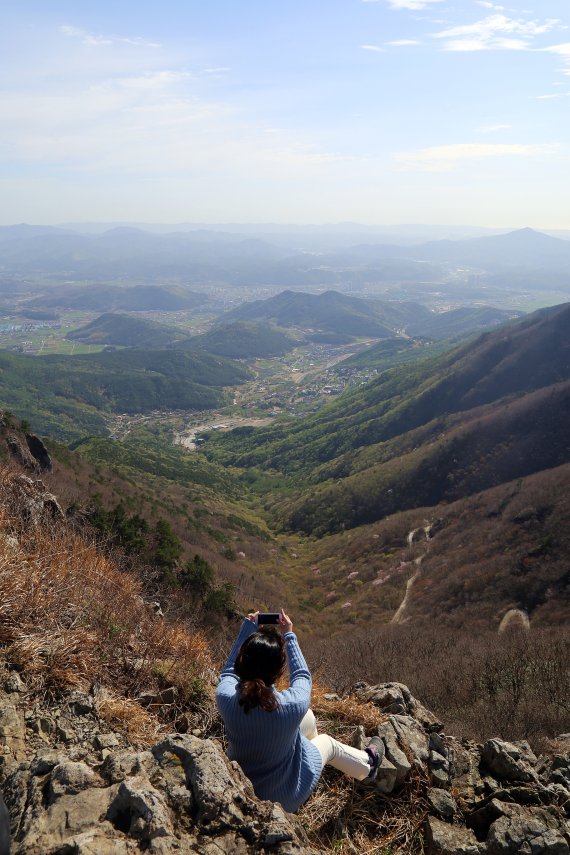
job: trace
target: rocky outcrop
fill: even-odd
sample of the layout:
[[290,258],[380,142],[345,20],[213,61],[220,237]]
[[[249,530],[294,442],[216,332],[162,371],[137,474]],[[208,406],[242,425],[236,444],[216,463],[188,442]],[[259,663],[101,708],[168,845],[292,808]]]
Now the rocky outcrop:
[[34,434],[25,433],[23,437],[20,433],[11,432],[6,435],[5,440],[8,449],[15,461],[25,469],[33,473],[48,473],[52,471],[53,465],[48,451],[41,439]]
[[[242,855],[265,852],[281,855],[307,855],[319,851],[309,844],[299,821],[275,804],[258,800],[238,765],[228,760],[219,741],[195,733],[163,735],[150,749],[135,749],[122,734],[111,731],[97,715],[97,696],[74,691],[56,705],[29,704],[25,683],[16,671],[6,671],[0,680],[0,783],[10,815],[13,855],[99,855],[196,852],[205,855]],[[443,725],[413,697],[405,685],[392,683],[370,686],[360,683],[353,691],[362,704],[378,707],[377,731],[386,749],[375,785],[383,802],[392,795],[406,810],[402,794],[412,790],[425,806],[423,830],[425,853],[436,855],[570,855],[570,734],[559,736],[548,754],[537,757],[527,743],[490,739],[482,746],[443,734]],[[358,727],[353,742],[361,746],[372,734]],[[363,781],[365,799],[371,799],[370,784]],[[339,698],[330,694],[330,704]]]
[[251,785],[236,765],[228,761],[220,745],[211,740],[174,733],[147,751],[119,750],[94,765],[70,751],[48,751],[18,766],[4,784],[4,794],[10,811],[14,855],[48,855],[152,852],[160,854],[190,852],[205,854],[271,852],[287,855],[307,855],[314,851],[307,845],[300,827],[279,806],[255,799]]
[[39,470],[42,473],[47,473],[52,472],[53,468],[52,460],[46,447],[41,439],[34,434],[25,433],[25,439],[30,453],[36,462]]
[[193,735],[169,734],[145,751],[133,748],[122,734],[111,732],[97,716],[95,697],[79,692],[70,693],[59,705],[46,706],[26,704],[24,683],[14,671],[5,673],[0,698],[0,784],[9,813],[13,855],[118,855],[144,852],[161,854],[194,852],[206,855],[243,855],[264,852],[280,855],[315,855],[319,851],[309,845],[298,821],[278,805],[256,799],[251,785],[238,766],[228,760],[219,742]]
[[18,507],[20,516],[24,527],[30,525],[35,526],[53,519],[64,520],[64,514],[55,495],[51,494],[42,480],[34,479],[24,475],[19,475],[5,483],[4,487],[8,499]]
[[431,855],[570,855],[570,735],[564,734],[553,741],[556,751],[538,758],[525,740],[514,743],[492,738],[481,746],[442,734],[443,725],[413,697],[406,686],[394,682],[373,686],[361,683],[354,687],[353,694],[362,701],[378,706],[385,716],[377,731],[385,744],[385,756],[375,784],[384,795],[395,792],[414,776],[423,779],[428,813],[424,829],[427,851]]

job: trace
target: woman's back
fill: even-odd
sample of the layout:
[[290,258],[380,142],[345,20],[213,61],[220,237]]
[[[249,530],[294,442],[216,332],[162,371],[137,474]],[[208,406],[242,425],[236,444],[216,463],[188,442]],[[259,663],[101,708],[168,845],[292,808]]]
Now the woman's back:
[[295,811],[306,799],[318,781],[322,766],[320,755],[316,747],[299,732],[299,725],[310,705],[311,676],[294,633],[289,631],[283,636],[288,659],[291,687],[283,692],[274,692],[279,706],[270,712],[255,706],[246,713],[240,703],[240,680],[234,670],[235,660],[242,645],[256,630],[255,624],[246,619],[222,673],[216,695],[218,707],[224,721],[229,743],[228,755],[237,761],[252,782],[258,797],[279,801],[288,811]]

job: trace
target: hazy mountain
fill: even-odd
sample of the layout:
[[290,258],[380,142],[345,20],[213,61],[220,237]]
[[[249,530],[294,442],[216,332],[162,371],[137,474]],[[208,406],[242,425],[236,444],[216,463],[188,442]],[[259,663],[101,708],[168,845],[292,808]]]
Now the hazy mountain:
[[29,307],[54,307],[79,310],[107,312],[112,311],[173,311],[188,310],[208,303],[207,295],[179,288],[168,288],[155,285],[126,287],[99,284],[87,286],[62,286],[51,289],[46,293],[34,298],[25,304]]
[[145,319],[121,314],[105,313],[86,325],[69,333],[66,338],[90,344],[105,344],[144,348],[164,348],[188,341],[191,337],[174,327]]
[[299,342],[284,332],[267,323],[258,323],[246,321],[238,321],[217,327],[204,334],[194,337],[188,342],[187,346],[193,349],[202,349],[210,353],[236,359],[273,357],[285,354],[297,346]]
[[518,312],[509,312],[486,306],[474,308],[465,307],[443,312],[432,312],[430,317],[425,317],[407,324],[405,328],[407,334],[414,336],[421,336],[434,339],[455,338],[503,324],[523,314]]
[[273,322],[280,326],[287,327],[315,328],[357,336],[391,337],[393,333],[386,323],[381,311],[370,302],[331,291],[317,295],[287,290],[269,299],[243,304],[222,317],[227,320],[261,320]]
[[570,261],[570,241],[557,238],[527,228],[505,234],[482,237],[466,240],[443,240],[408,246],[401,246],[386,244],[369,244],[350,247],[343,257],[346,262],[350,256],[356,262],[371,264],[378,260],[388,258],[408,258],[433,262],[441,262],[453,265],[463,265],[491,271],[507,268],[564,269]]

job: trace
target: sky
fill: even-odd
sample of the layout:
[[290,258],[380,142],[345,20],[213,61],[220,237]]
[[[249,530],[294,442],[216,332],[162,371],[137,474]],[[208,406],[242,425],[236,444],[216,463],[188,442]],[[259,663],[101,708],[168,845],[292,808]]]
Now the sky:
[[0,9],[0,223],[57,223],[90,221],[174,223],[181,222],[331,223],[335,222],[461,224],[505,228],[570,228],[570,0],[524,0],[503,6],[490,0],[219,0],[3,0]]

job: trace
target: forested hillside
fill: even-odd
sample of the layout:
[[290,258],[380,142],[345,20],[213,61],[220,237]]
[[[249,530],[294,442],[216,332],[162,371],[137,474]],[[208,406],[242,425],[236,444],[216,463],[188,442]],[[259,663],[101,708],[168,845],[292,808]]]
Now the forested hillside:
[[347,392],[339,400],[300,422],[284,422],[254,431],[245,427],[223,437],[212,437],[205,449],[210,458],[241,467],[255,467],[287,473],[295,472],[298,486],[316,484],[299,497],[279,502],[278,514],[292,527],[318,533],[371,521],[404,508],[435,503],[566,462],[570,452],[568,435],[564,427],[568,418],[570,365],[569,304],[533,315],[439,357],[390,369],[368,384]]
[[69,357],[49,356],[37,357],[0,352],[0,398],[15,414],[30,421],[37,431],[59,438],[74,439],[90,434],[103,434],[107,432],[105,414],[146,412],[156,409],[201,409],[218,406],[225,400],[224,387],[241,383],[250,375],[246,368],[219,357],[196,352],[127,350]]

